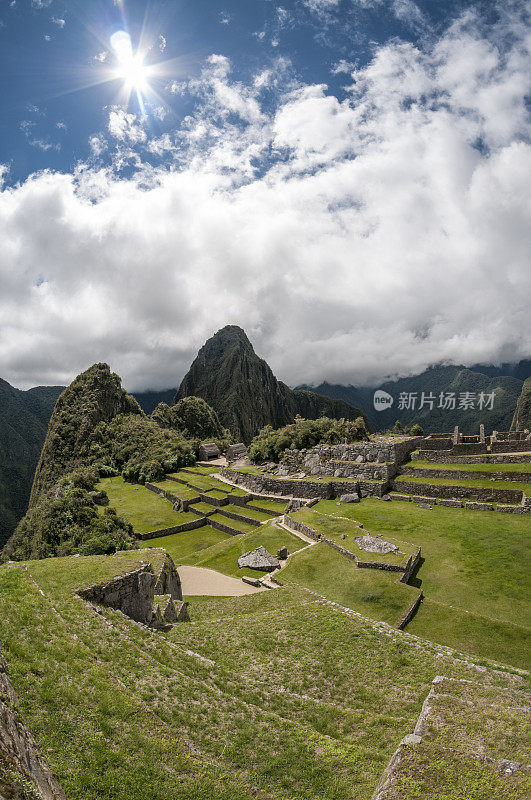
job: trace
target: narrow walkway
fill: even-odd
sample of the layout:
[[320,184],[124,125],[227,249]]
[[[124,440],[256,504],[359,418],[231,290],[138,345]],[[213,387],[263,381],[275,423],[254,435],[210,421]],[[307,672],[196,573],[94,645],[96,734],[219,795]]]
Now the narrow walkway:
[[177,569],[181,582],[183,596],[241,596],[265,591],[265,588],[257,588],[245,583],[239,578],[228,576],[216,571],[207,568],[181,565]]

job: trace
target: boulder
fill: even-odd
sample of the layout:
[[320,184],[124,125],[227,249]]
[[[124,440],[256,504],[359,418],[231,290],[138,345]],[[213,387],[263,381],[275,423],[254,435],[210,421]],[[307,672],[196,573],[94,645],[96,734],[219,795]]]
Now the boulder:
[[381,499],[384,501],[391,501],[391,498],[389,494],[384,494]]
[[346,503],[356,503],[360,502],[359,494],[355,493],[351,493],[349,494],[344,494],[340,496],[340,501]]
[[262,545],[257,548],[244,554],[238,558],[238,564],[239,568],[249,568],[267,572],[269,572],[280,567],[278,559],[273,556]]
[[286,546],[282,546],[277,552],[277,558],[283,560],[287,559],[287,558],[289,554],[288,550]]
[[374,537],[368,534],[355,537],[354,538],[360,548],[365,551],[383,554],[398,551],[398,547],[382,539]]

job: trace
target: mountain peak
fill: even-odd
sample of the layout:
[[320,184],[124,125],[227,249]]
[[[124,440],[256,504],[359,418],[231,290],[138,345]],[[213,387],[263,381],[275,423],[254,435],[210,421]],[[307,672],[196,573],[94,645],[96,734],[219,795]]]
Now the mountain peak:
[[227,427],[237,437],[248,443],[263,426],[270,424],[278,428],[292,422],[297,414],[311,419],[323,415],[352,419],[363,415],[360,411],[344,402],[317,396],[313,393],[292,391],[283,383],[277,380],[268,364],[256,354],[253,347],[244,330],[237,325],[228,325],[216,332],[200,349],[175,397],[174,402],[191,395],[203,398],[216,411],[223,426]]

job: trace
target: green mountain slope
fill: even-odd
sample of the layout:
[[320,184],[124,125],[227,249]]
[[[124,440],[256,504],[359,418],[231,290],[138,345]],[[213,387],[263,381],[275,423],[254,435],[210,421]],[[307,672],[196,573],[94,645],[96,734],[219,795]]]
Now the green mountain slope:
[[[377,387],[360,389],[352,386],[333,385],[325,383],[313,388],[314,392],[337,398],[359,405],[377,429],[382,430],[392,427],[397,418],[405,426],[418,421],[426,433],[450,431],[457,424],[464,433],[478,434],[480,422],[485,424],[486,429],[509,430],[522,383],[518,378],[510,376],[491,376],[459,366],[433,367],[418,375],[384,383]],[[393,406],[382,411],[375,411],[372,397],[377,389],[385,391],[394,398]],[[454,392],[456,400],[455,408],[439,408],[441,392],[445,396]],[[402,393],[415,395],[415,408],[400,408],[400,397]],[[459,408],[460,395],[465,393],[474,394],[474,408]],[[481,392],[486,396],[494,392],[492,408],[487,407],[479,408],[479,399]],[[423,393],[434,397],[433,408],[428,404],[420,408]]]
[[523,384],[521,393],[518,399],[517,404],[511,426],[511,430],[527,430],[531,429],[531,377],[528,377]]
[[19,560],[77,553],[112,552],[116,549],[126,549],[132,542],[130,526],[109,509],[99,513],[108,500],[95,488],[100,475],[122,475],[130,481],[160,480],[163,474],[195,462],[191,446],[180,431],[162,429],[156,422],[146,417],[133,397],[122,388],[120,378],[105,364],[99,363],[80,374],[60,396],[55,406],[35,475],[28,511],[3,549],[3,558]]
[[45,437],[49,418],[62,387],[36,387],[27,391],[17,390],[5,381],[0,379],[0,549],[9,537],[27,508],[34,472]]
[[194,395],[203,398],[215,409],[221,422],[237,437],[248,443],[265,424],[280,427],[293,421],[297,414],[307,418],[313,418],[324,415],[336,418],[354,419],[362,415],[360,410],[341,400],[332,400],[307,391],[293,391],[285,384],[277,380],[267,363],[257,356],[244,331],[236,326],[226,326],[209,339],[201,349],[183,380],[175,397],[175,402],[187,396]]

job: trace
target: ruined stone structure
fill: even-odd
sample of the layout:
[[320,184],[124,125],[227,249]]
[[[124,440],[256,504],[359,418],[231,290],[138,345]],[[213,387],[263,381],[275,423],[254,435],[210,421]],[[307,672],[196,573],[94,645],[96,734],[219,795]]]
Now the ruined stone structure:
[[213,459],[219,458],[220,454],[219,448],[216,443],[204,443],[199,448],[198,455],[199,461],[207,461]]
[[135,570],[101,584],[95,584],[80,590],[77,594],[85,600],[119,610],[132,619],[143,624],[158,627],[162,622],[162,613],[159,605],[155,601],[155,595],[168,595],[168,602],[165,607],[166,616],[179,616],[177,609],[166,608],[170,601],[182,601],[181,582],[173,561],[166,552],[164,561],[158,573],[154,572],[150,563],[144,563]]

